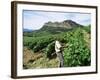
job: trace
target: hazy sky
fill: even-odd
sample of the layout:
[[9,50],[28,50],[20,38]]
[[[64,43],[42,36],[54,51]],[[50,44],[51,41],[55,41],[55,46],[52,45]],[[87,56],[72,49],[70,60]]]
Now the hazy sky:
[[34,29],[32,30],[40,29],[43,25],[45,23],[49,21],[53,22],[57,21],[60,22],[66,20],[72,20],[82,25],[87,25],[91,23],[91,14],[82,13],[78,13],[64,12],[53,12],[39,11],[24,10],[23,11],[23,27],[26,29]]

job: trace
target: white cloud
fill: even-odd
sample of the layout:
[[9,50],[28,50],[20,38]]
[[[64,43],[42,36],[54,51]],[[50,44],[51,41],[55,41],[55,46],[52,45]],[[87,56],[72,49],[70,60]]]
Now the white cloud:
[[24,22],[23,20],[24,24],[23,22],[24,26],[24,28],[31,29],[40,29],[43,25],[45,23],[49,21],[55,22],[56,21],[60,21],[58,22],[62,21],[67,20],[69,19],[74,21],[80,24],[85,25],[90,24],[91,16],[92,15],[88,14],[82,13],[84,14],[80,13],[73,13],[65,12],[67,13],[61,12],[52,12],[38,11],[24,11],[23,14]]
[[78,23],[83,25],[87,25],[90,24],[91,20],[91,14],[87,14],[77,13],[79,14],[75,13],[71,14],[74,16],[69,18],[72,18],[70,19]]

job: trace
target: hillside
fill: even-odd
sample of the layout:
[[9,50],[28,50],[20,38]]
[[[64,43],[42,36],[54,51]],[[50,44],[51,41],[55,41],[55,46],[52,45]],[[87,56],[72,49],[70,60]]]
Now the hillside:
[[56,53],[55,55],[55,41],[59,39],[59,40],[62,44],[66,46],[67,44],[67,48],[65,48],[62,50],[64,58],[64,67],[68,67],[85,66],[90,66],[91,64],[91,52],[90,54],[91,46],[90,48],[91,44],[91,35],[90,37],[91,31],[91,25],[87,26],[83,26],[73,21],[69,20],[64,20],[66,21],[58,22],[49,22],[45,23],[41,29],[30,32],[24,32],[23,43],[24,48],[23,49],[24,54],[23,61],[23,68],[25,69],[42,68],[51,68],[58,67],[59,64]]
[[26,31],[28,32],[24,31],[24,36],[27,35],[25,36],[29,35],[37,37],[36,36],[48,35],[52,34],[56,34],[64,32],[69,31],[76,28],[80,27],[84,27],[83,26],[71,20],[64,20],[66,21],[58,22],[50,22],[50,21],[44,24],[41,29],[32,31],[33,30],[29,31],[31,30]]

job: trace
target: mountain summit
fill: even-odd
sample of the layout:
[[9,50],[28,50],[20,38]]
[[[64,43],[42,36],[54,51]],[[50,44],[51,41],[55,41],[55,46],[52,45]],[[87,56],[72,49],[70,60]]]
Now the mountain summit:
[[73,29],[74,28],[81,27],[83,26],[71,20],[64,20],[66,21],[58,22],[52,22],[50,21],[44,24],[42,28],[39,30],[46,31],[47,31],[51,33],[54,32],[54,33],[63,32]]
[[25,29],[24,31],[24,35],[28,35],[26,34],[33,36],[40,36],[44,35],[57,34],[64,32],[66,32],[79,27],[83,27],[83,26],[71,20],[65,20],[61,22],[52,22],[50,21],[46,23],[42,26],[43,27],[38,30],[34,30],[32,31]]
[[50,22],[50,21],[44,24],[42,28],[41,29],[45,27],[58,27],[70,29],[76,27],[83,26],[71,20],[66,20],[62,22]]

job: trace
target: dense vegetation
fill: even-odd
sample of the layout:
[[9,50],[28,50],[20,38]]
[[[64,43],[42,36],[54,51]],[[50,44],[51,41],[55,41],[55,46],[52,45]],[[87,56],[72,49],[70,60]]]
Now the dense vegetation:
[[[23,41],[24,39],[23,45],[34,52],[34,54],[38,52],[43,53],[45,55],[46,55],[47,58],[50,59],[54,58],[55,54],[54,55],[55,51],[54,47],[55,41],[56,40],[58,39],[63,45],[67,46],[67,47],[63,49],[64,59],[64,66],[68,67],[77,66],[89,66],[91,62],[90,45],[90,25],[86,27],[81,27],[83,28],[79,27],[71,30],[65,31],[65,30],[59,33],[52,33],[52,34],[48,31],[44,31],[44,30],[37,32],[38,31],[34,32],[30,32],[24,33],[24,37]],[[87,35],[88,37],[88,38],[86,37]]]

